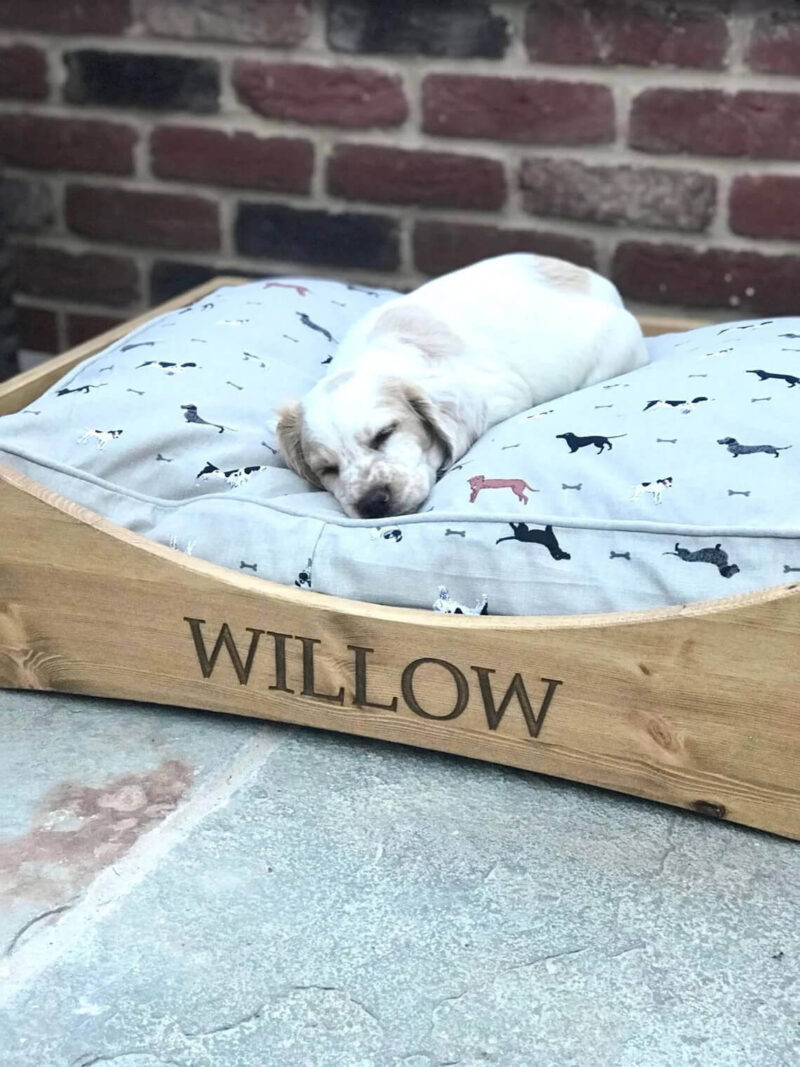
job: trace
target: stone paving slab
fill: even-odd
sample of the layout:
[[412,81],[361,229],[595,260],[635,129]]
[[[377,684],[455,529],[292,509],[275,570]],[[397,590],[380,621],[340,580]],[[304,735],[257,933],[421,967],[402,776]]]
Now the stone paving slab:
[[[170,813],[118,860],[119,879],[104,871],[80,902],[0,964],[0,1050],[2,1067],[79,1067],[118,1062],[125,1067],[238,1067],[368,1065],[379,1067],[442,1067],[446,1064],[576,1067],[793,1067],[800,1059],[800,844],[624,797],[503,768],[357,739],[264,724],[247,724],[256,732],[223,773],[199,787],[182,812]],[[192,715],[192,722],[224,723],[217,743],[238,721]]]
[[183,804],[206,779],[228,764],[259,728],[256,722],[188,711],[65,695],[0,691],[0,951],[13,952],[28,933],[28,922],[45,922],[77,901],[96,875],[116,862],[135,842]]

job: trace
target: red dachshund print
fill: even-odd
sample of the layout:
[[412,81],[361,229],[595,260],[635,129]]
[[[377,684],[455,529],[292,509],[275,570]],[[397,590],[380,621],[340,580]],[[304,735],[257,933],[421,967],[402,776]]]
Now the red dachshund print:
[[263,288],[278,287],[294,289],[300,296],[304,297],[308,295],[309,289],[305,286],[289,283],[276,282],[274,281],[265,284]]
[[509,488],[523,504],[528,504],[528,498],[524,493],[525,488],[531,492],[538,492],[539,490],[533,488],[523,479],[489,479],[482,475],[476,475],[469,479],[470,491],[470,503],[475,501],[480,491],[484,489],[492,489]]

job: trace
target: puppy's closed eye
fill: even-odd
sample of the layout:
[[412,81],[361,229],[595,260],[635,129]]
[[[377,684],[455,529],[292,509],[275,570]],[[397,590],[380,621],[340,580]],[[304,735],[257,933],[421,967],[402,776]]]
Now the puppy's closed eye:
[[370,442],[370,448],[374,450],[380,449],[392,435],[396,429],[396,424],[391,425],[386,427],[374,435],[374,436]]

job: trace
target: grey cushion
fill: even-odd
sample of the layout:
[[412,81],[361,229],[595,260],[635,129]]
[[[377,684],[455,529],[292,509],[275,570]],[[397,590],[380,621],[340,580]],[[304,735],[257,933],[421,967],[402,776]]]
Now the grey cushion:
[[274,410],[280,402],[301,395],[323,374],[347,325],[393,293],[319,279],[287,278],[223,288],[191,307],[159,318],[76,368],[27,410],[0,420],[1,457],[52,489],[121,524],[177,549],[261,577],[352,598],[413,607],[476,610],[486,594],[491,614],[562,614],[648,608],[753,590],[789,581],[800,562],[800,318],[717,326],[651,340],[652,365],[521,414],[492,429],[438,484],[419,514],[377,524],[346,518],[330,495],[314,490],[286,468],[276,450]]

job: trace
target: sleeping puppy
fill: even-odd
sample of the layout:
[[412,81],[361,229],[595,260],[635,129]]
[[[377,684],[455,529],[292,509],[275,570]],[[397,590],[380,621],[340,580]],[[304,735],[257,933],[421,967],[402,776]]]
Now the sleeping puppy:
[[331,491],[349,516],[371,520],[414,512],[424,503],[437,479],[491,426],[533,406],[644,365],[649,360],[637,321],[624,307],[615,286],[594,272],[557,259],[527,254],[511,254],[487,260],[426,283],[410,294],[390,301],[369,312],[346,333],[325,377],[300,401],[282,408],[278,424],[279,444],[288,465],[313,485]]

